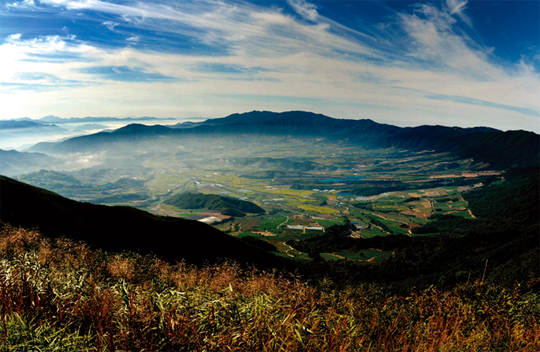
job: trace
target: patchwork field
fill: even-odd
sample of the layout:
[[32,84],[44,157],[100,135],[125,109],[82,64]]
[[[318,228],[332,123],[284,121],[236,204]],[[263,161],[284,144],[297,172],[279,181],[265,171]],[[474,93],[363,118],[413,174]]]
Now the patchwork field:
[[[445,154],[425,152],[417,153],[392,150],[362,150],[346,143],[258,136],[247,136],[242,140],[224,138],[210,141],[198,140],[175,141],[169,153],[151,144],[142,145],[136,165],[99,170],[74,172],[67,176],[81,183],[77,191],[86,201],[107,200],[109,205],[130,205],[159,215],[182,217],[203,220],[209,209],[180,209],[163,202],[183,192],[221,195],[251,202],[264,209],[266,213],[241,217],[216,215],[218,221],[213,226],[233,236],[252,236],[277,245],[280,255],[310,260],[308,256],[281,244],[287,241],[324,236],[331,227],[352,224],[350,236],[357,239],[396,234],[413,235],[412,230],[427,225],[432,214],[449,214],[474,219],[460,193],[483,186],[482,182],[498,182],[498,173],[487,170],[477,171],[471,159],[457,160]],[[48,174],[22,176],[49,186],[56,192],[71,194],[68,186],[59,187],[58,175]],[[365,252],[363,257],[346,252],[325,254],[324,259],[333,260],[374,258],[378,261],[387,256]],[[454,166],[450,171],[438,166],[452,162]],[[132,201],[136,196],[143,200]]]

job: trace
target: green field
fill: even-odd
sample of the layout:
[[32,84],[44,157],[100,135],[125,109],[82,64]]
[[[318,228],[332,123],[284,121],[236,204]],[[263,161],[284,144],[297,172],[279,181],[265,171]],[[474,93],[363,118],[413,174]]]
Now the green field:
[[286,225],[293,221],[292,220],[287,218],[288,217],[277,217],[275,218],[266,218],[262,220],[262,221],[259,226],[258,224],[258,229],[262,231],[268,230],[274,232],[271,230],[277,230],[278,226],[281,225],[285,226]]
[[250,232],[242,232],[237,235],[236,236],[236,237],[241,238],[251,236],[249,237],[253,237],[259,238],[264,237],[258,234]]
[[373,210],[377,211],[378,210],[386,212],[389,211],[398,212],[403,211],[408,209],[408,208],[402,205],[398,205],[397,204],[393,205],[375,205],[373,206]]
[[358,252],[364,254],[359,256],[363,259],[361,260],[372,261],[380,261],[388,258],[392,256],[393,254],[392,252],[388,251],[383,251],[375,249],[365,249]]
[[328,260],[332,260],[330,261],[336,260],[340,260],[344,259],[340,256],[334,254],[328,253],[320,253],[320,255],[323,259]]
[[333,220],[329,220],[315,219],[315,220],[318,224],[326,229],[328,227],[335,225],[343,225],[344,223],[344,221],[339,219]]

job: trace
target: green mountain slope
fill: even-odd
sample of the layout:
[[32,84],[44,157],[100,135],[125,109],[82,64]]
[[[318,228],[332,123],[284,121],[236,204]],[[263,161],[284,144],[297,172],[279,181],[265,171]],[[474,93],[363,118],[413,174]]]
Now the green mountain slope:
[[212,227],[200,222],[168,217],[160,217],[129,207],[114,207],[78,202],[62,197],[57,194],[4,177],[0,175],[0,222],[27,228],[37,228],[45,236],[53,238],[64,236],[76,240],[83,240],[95,247],[111,251],[131,250],[145,254],[152,253],[172,261],[179,261],[183,259],[189,262],[198,264],[215,262],[222,258],[232,259],[244,263],[249,263],[269,267],[282,267],[284,261],[268,253],[228,236]]
[[181,209],[201,209],[205,208],[211,210],[216,210],[221,212],[222,214],[232,216],[244,216],[248,213],[253,213],[258,214],[266,211],[254,203],[233,198],[215,195],[211,195],[187,193],[183,193],[167,200],[164,203],[169,204]]

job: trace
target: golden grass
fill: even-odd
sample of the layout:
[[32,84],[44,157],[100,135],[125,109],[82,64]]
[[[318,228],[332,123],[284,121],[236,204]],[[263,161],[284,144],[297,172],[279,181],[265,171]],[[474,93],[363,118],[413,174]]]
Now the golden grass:
[[123,351],[398,351],[535,351],[540,349],[540,297],[534,292],[521,293],[519,288],[511,290],[480,283],[458,286],[448,292],[431,288],[401,296],[387,294],[376,285],[365,285],[336,291],[328,281],[312,287],[296,277],[243,268],[233,263],[198,268],[182,263],[173,265],[152,257],[126,253],[113,255],[91,250],[84,244],[64,239],[49,240],[34,232],[6,226],[0,233],[0,345],[2,351],[42,350]]

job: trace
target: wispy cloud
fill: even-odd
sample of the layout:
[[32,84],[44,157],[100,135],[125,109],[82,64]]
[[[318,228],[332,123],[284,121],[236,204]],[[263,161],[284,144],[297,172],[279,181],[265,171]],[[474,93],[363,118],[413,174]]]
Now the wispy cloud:
[[[29,115],[28,111],[9,103],[17,92],[12,87],[36,84],[31,96],[28,87],[19,93],[23,100],[35,99],[25,107],[46,109],[46,101],[54,108],[68,102],[63,110],[46,112],[57,114],[70,109],[88,109],[88,102],[104,99],[100,114],[128,115],[131,110],[145,115],[196,114],[207,116],[219,116],[252,108],[267,109],[308,108],[317,99],[320,112],[351,118],[366,117],[398,124],[397,110],[402,112],[402,124],[409,124],[413,117],[424,123],[463,121],[480,113],[487,116],[511,114],[523,128],[535,129],[538,124],[540,79],[537,71],[524,61],[512,66],[499,66],[493,58],[493,48],[486,47],[469,37],[460,24],[473,28],[475,23],[467,14],[467,1],[448,0],[444,3],[420,3],[405,11],[388,13],[388,23],[372,23],[353,28],[325,16],[315,5],[303,0],[289,0],[271,5],[238,1],[196,0],[147,2],[125,1],[117,3],[94,0],[41,0],[48,10],[57,9],[59,15],[75,24],[85,21],[114,36],[95,41],[82,35],[49,35],[33,37],[17,33],[9,34],[0,46],[0,63],[9,70],[0,68],[0,81],[13,85],[9,90],[0,88],[0,101],[12,107],[7,112]],[[70,90],[40,93],[41,86],[48,85],[60,88],[70,86]],[[38,9],[41,5],[26,1],[10,7]],[[134,99],[125,107],[131,96],[144,96],[150,99]],[[97,110],[95,106],[83,114],[88,115]],[[72,88],[74,82],[80,82],[79,88]]]
[[110,21],[105,21],[107,22],[103,22],[103,25],[107,27],[109,30],[114,32],[114,28],[119,25],[119,23]]
[[318,16],[318,13],[315,5],[307,2],[304,0],[287,0],[287,3],[302,17],[312,21],[316,21]]
[[472,27],[472,22],[470,18],[465,14],[465,11],[467,7],[468,0],[446,0],[446,6],[448,7],[450,16],[451,15],[456,15],[464,22],[469,26]]
[[518,112],[523,114],[532,116],[536,117],[540,117],[540,113],[538,110],[507,105],[494,103],[492,102],[474,99],[469,98],[460,96],[436,95],[427,95],[426,98],[438,100],[445,100],[452,101],[458,103],[469,104],[479,106],[483,106],[490,107],[498,109],[503,109]]

